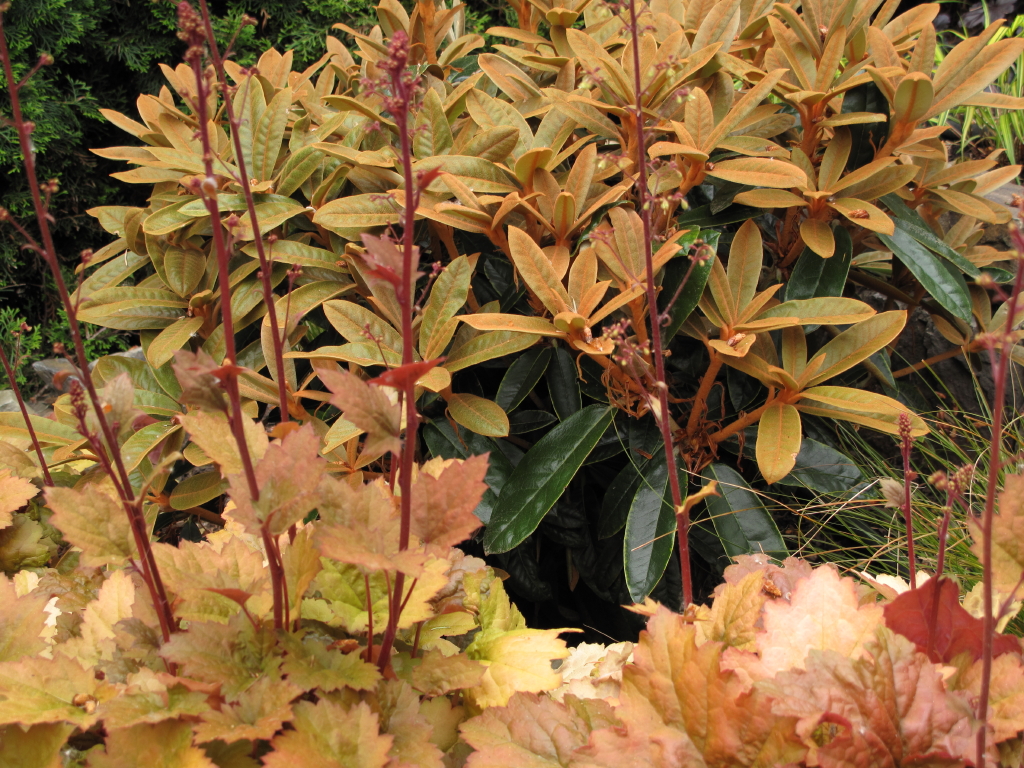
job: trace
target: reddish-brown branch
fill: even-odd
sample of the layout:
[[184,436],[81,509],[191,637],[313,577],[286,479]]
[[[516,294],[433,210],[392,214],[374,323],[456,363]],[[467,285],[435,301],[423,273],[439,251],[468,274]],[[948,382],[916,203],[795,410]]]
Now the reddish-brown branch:
[[231,405],[229,422],[239,450],[244,472],[252,499],[259,500],[259,489],[251,456],[244,432],[244,419],[237,379],[237,358],[231,304],[231,293],[229,263],[230,255],[220,219],[217,195],[218,191],[213,162],[215,154],[208,131],[207,84],[202,62],[203,55],[202,46],[206,42],[205,25],[199,29],[202,20],[185,1],[178,5],[179,22],[189,47],[186,53],[186,60],[193,69],[197,90],[195,107],[198,120],[198,133],[202,147],[205,177],[197,189],[211,218],[214,248],[217,259],[219,284],[221,293],[220,302],[226,358],[228,362],[222,381]]
[[60,300],[67,313],[69,328],[80,370],[81,380],[87,393],[112,461],[109,473],[119,491],[122,504],[129,519],[144,564],[143,574],[161,625],[164,641],[168,640],[175,625],[173,613],[154,558],[140,502],[136,503],[127,471],[120,452],[116,437],[97,392],[89,367],[75,305],[71,300],[60,267],[49,224],[50,216],[39,185],[35,163],[35,156],[30,137],[35,126],[25,120],[21,108],[19,92],[25,81],[15,82],[6,37],[3,15],[0,10],[0,56],[11,102],[13,125],[17,135],[36,220],[40,231],[41,243],[37,249],[53,276]]
[[[910,465],[910,458],[912,446],[911,423],[909,414],[905,412],[899,415],[899,426],[901,438],[901,453],[903,461],[903,509],[907,540],[909,576],[910,588],[915,589],[917,585],[915,547],[912,517],[911,492],[911,483],[914,477]],[[942,549],[940,553],[940,566],[937,570],[936,577],[941,576]],[[941,544],[944,548],[944,539]]]
[[714,433],[709,436],[710,441],[714,443],[719,443],[749,426],[757,422],[770,405],[774,402],[774,390],[770,390],[768,400],[763,405],[751,412],[744,415],[726,427]]
[[893,378],[900,378],[915,372],[929,367],[939,362],[959,356],[963,354],[965,350],[961,347],[958,347],[933,356],[907,367],[898,370],[892,373]]
[[[402,266],[401,283],[396,292],[401,310],[402,366],[414,362],[413,312],[415,300],[413,293],[417,261],[414,239],[415,213],[419,197],[412,166],[412,137],[409,121],[417,84],[406,73],[408,40],[402,31],[393,36],[390,48],[389,68],[384,69],[390,77],[392,114],[398,129],[404,181],[404,209],[402,219]],[[405,432],[399,462],[400,516],[399,551],[408,550],[411,533],[412,475],[419,419],[415,399],[415,379],[409,375],[405,380],[400,399],[406,410]],[[388,624],[382,639],[378,663],[382,670],[388,666],[403,604],[405,574],[398,571],[390,595]]]
[[6,354],[0,344],[0,358],[11,387],[14,393],[27,428],[30,439],[40,464],[44,478],[45,485],[52,487],[54,484],[49,472],[47,461],[43,453],[42,448],[32,424],[28,410],[19,387],[16,381],[14,372]]
[[703,416],[706,402],[722,365],[721,355],[709,347],[710,362],[706,372],[702,379],[694,400],[690,415],[687,421],[686,432],[688,437],[694,437],[698,423]]
[[[237,179],[246,201],[246,206],[260,268],[260,277],[268,314],[268,320],[272,330],[272,343],[277,377],[280,417],[281,423],[289,421],[288,397],[283,356],[283,346],[281,334],[287,335],[287,319],[285,328],[279,328],[272,283],[272,263],[266,255],[246,166],[240,138],[240,121],[235,115],[222,56],[217,45],[206,0],[199,0],[200,10],[204,26],[206,40],[213,66],[221,87],[226,112],[230,126],[236,164],[241,178]],[[246,86],[251,87],[252,77]]]
[[[688,541],[689,517],[683,506],[671,429],[661,324],[658,311],[652,248],[651,203],[648,192],[645,139],[640,56],[640,44],[636,0],[629,0],[629,28],[631,34],[635,99],[634,110],[636,125],[636,144],[638,179],[637,196],[644,233],[644,251],[646,274],[646,292],[651,328],[651,353],[653,358],[659,407],[656,420],[661,432],[673,506],[677,516],[677,528],[682,586],[682,605],[684,609],[693,602],[693,596]],[[640,334],[643,323],[634,329]]]
[[992,341],[989,348],[995,388],[993,399],[990,458],[985,503],[981,522],[982,540],[984,628],[981,677],[978,716],[980,723],[977,738],[976,765],[984,765],[987,733],[987,722],[994,646],[995,620],[993,605],[993,520],[999,472],[1002,467],[1002,445],[1003,413],[1011,352],[1014,341],[1012,333],[1024,284],[1024,238],[1016,228],[1013,232],[1017,254],[1017,268],[1013,286],[1007,301],[1007,319],[999,342]]

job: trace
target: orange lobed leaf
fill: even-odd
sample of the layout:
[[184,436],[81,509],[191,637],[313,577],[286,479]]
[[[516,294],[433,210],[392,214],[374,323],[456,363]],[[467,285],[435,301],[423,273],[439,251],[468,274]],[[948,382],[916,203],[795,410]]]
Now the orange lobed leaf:
[[417,666],[413,668],[411,678],[413,687],[427,696],[440,696],[452,691],[474,687],[480,684],[485,670],[484,666],[462,654],[446,656],[440,650],[434,649],[426,652]]
[[616,728],[618,723],[609,705],[599,700],[582,700],[570,695],[565,697],[565,705],[535,694],[518,693],[503,707],[491,707],[478,716],[461,724],[462,738],[476,750],[468,758],[466,768],[492,768],[558,766],[577,765],[575,752],[586,745],[593,729]]
[[367,433],[364,452],[379,455],[389,451],[397,455],[401,448],[401,410],[380,388],[371,386],[352,373],[323,370],[319,375],[322,381],[333,392],[332,403],[341,409],[346,419]]
[[[916,589],[906,591],[884,606],[885,623],[888,628],[913,641],[922,653],[928,653],[931,660],[937,663],[950,663],[957,655],[967,652],[975,662],[981,658],[984,633],[984,622],[968,613],[960,604],[958,587],[952,580],[941,578],[930,579]],[[1011,635],[997,635],[994,644],[994,655],[1020,652],[1020,641]],[[937,620],[932,621],[937,598]]]
[[38,488],[27,479],[15,475],[11,469],[4,468],[0,473],[0,528],[10,525],[12,521],[12,514],[23,507],[38,494]]
[[[1003,491],[999,495],[999,514],[992,518],[992,546],[993,584],[994,588],[1008,595],[1017,591],[1024,571],[1024,475],[1008,474],[1005,478]],[[981,557],[983,539],[979,521],[968,516],[968,524],[974,540],[972,550]]]
[[803,667],[809,652],[813,650],[829,650],[847,658],[858,658],[864,654],[864,644],[874,639],[876,628],[882,624],[882,608],[876,605],[859,605],[855,580],[841,577],[833,566],[825,566],[815,569],[808,577],[797,582],[789,603],[779,601],[767,603],[764,610],[764,632],[758,635],[757,643],[765,673],[770,676],[785,670]]
[[379,733],[379,718],[365,702],[347,708],[324,698],[315,704],[303,700],[294,706],[294,730],[285,731],[272,741],[273,751],[263,757],[263,764],[269,768],[334,768],[339,765],[349,768],[383,768],[388,762],[388,756],[394,737]]
[[488,454],[482,454],[448,464],[435,477],[422,469],[412,483],[412,511],[411,530],[427,547],[429,551],[441,556],[446,555],[448,549],[469,538],[482,525],[474,512],[487,488],[484,479],[488,466]]
[[[690,756],[687,739],[705,766],[773,766],[798,761],[805,752],[794,729],[796,719],[771,713],[769,697],[756,688],[751,688],[738,674],[722,667],[723,644],[715,642],[696,645],[696,630],[680,616],[659,606],[634,650],[634,664],[624,668],[620,707],[616,711],[629,734],[666,726],[683,733],[688,739],[675,738],[673,749]],[[682,765],[700,764],[689,760]]]
[[320,440],[311,423],[307,423],[299,430],[290,432],[283,440],[271,444],[254,469],[259,490],[259,499],[252,499],[246,478],[240,474],[230,476],[231,497],[237,507],[231,515],[243,524],[248,532],[257,535],[265,528],[271,535],[279,535],[298,522],[317,506],[320,496],[318,487],[327,470],[327,462],[319,456]]
[[138,768],[142,766],[149,768],[216,768],[216,764],[200,748],[193,746],[193,732],[191,722],[174,720],[153,724],[142,724],[114,731],[107,735],[104,746],[89,752],[88,765],[94,768]]
[[232,703],[223,704],[219,710],[208,710],[202,714],[200,723],[195,726],[196,741],[203,742],[219,739],[229,743],[242,740],[270,739],[293,716],[290,702],[302,693],[302,689],[288,682],[263,676],[255,682]]
[[26,656],[34,656],[47,647],[40,635],[44,628],[46,617],[44,607],[48,601],[49,596],[41,592],[18,596],[14,584],[4,576],[0,575],[0,617],[0,662],[15,662]]
[[883,628],[879,628],[877,639],[868,645],[864,657],[854,660],[832,652],[811,652],[804,669],[793,669],[781,673],[773,680],[759,685],[775,697],[771,710],[775,715],[800,718],[797,729],[809,748],[807,763],[830,768],[876,768],[880,766],[961,765],[975,755],[971,708],[962,697],[946,692],[940,670],[915,650],[912,643]]

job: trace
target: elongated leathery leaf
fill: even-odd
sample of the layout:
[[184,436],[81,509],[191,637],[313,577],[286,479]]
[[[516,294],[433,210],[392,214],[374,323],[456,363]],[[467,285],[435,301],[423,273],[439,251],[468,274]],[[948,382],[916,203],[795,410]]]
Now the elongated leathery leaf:
[[947,262],[937,256],[915,239],[903,229],[897,227],[892,236],[876,233],[879,238],[907,268],[936,301],[958,318],[970,324],[972,316],[972,309],[969,291],[961,273]]
[[626,579],[631,598],[636,602],[641,602],[653,589],[661,578],[672,554],[675,542],[676,521],[671,503],[667,499],[669,475],[663,456],[648,463],[631,503],[626,523],[623,554]]
[[[702,263],[697,263],[690,269],[691,262],[684,258],[676,258],[669,262],[665,269],[665,275],[659,300],[659,311],[669,313],[669,321],[663,333],[664,344],[668,344],[696,307],[707,283],[715,256]],[[701,239],[712,248],[716,247],[720,232],[706,232],[701,235]],[[689,233],[680,241],[684,248],[692,244],[700,231],[696,227],[692,238]],[[675,297],[678,290],[679,294],[671,308],[666,306]],[[686,282],[680,291],[679,286],[685,278]]]
[[863,480],[861,472],[851,459],[827,445],[808,438],[804,438],[793,469],[777,483],[808,488],[817,492],[836,493],[848,491]]
[[918,242],[956,266],[966,274],[972,277],[977,277],[980,273],[980,269],[969,261],[935,234],[929,227],[917,211],[908,207],[899,196],[894,193],[890,193],[880,198],[892,214],[897,230],[903,230]]
[[565,347],[559,347],[554,350],[554,355],[546,373],[546,377],[549,393],[556,413],[562,422],[582,408],[581,395],[574,356]]
[[702,476],[707,480],[717,480],[720,496],[708,497],[707,507],[711,523],[727,554],[732,557],[742,554],[763,552],[777,558],[788,557],[787,548],[773,519],[760,500],[741,475],[729,466],[721,464],[712,464],[703,471]]
[[519,406],[540,380],[547,368],[552,355],[552,347],[536,347],[525,352],[515,360],[505,373],[498,390],[496,401],[506,412],[510,413]]
[[544,436],[529,450],[505,484],[483,538],[485,550],[490,553],[506,552],[521,543],[534,531],[565,489],[612,421],[612,411],[605,406],[593,405],[581,410],[564,421]]
[[[836,244],[835,252],[831,258],[825,260],[809,249],[805,248],[795,265],[785,288],[785,300],[792,300],[838,296],[843,294],[852,258],[852,240],[847,230],[843,227],[837,227],[834,233]],[[808,333],[813,332],[815,325],[805,329]]]

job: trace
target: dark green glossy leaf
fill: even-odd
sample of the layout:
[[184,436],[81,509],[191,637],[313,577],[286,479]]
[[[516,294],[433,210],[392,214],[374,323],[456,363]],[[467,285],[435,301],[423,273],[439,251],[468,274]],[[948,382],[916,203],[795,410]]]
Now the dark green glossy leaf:
[[515,435],[528,433],[555,423],[558,419],[549,412],[540,410],[521,410],[509,415],[510,433]]
[[535,347],[528,350],[518,357],[508,369],[501,382],[495,400],[500,407],[508,413],[516,409],[534,388],[547,369],[553,350],[549,347]]
[[577,375],[576,365],[574,356],[564,347],[556,347],[546,372],[546,379],[550,396],[555,412],[562,422],[582,409],[581,393]]
[[441,420],[424,425],[423,437],[432,456],[440,456],[444,458],[464,458],[489,452],[488,467],[484,480],[488,487],[475,511],[478,518],[485,524],[489,521],[502,489],[514,469],[512,464],[501,449],[501,443],[505,441],[496,441],[471,432],[467,430],[461,430],[458,436],[447,421]]
[[897,227],[892,237],[878,232],[878,237],[909,270],[925,289],[938,303],[957,317],[970,324],[972,316],[972,306],[968,288],[962,274],[945,260],[941,259],[901,228]]
[[834,255],[825,261],[814,297],[842,296],[845,288],[848,275],[852,260],[853,244],[849,231],[845,227],[837,226],[834,231],[836,246]]
[[583,355],[580,359],[580,365],[583,375],[579,382],[581,392],[589,398],[601,403],[608,403],[607,391],[601,380],[604,369],[589,356]]
[[726,388],[729,398],[729,403],[736,412],[742,410],[763,392],[763,385],[751,376],[731,367],[726,367]]
[[803,438],[793,471],[777,482],[781,484],[807,488],[814,491],[825,493],[842,493],[859,484],[863,478],[860,471],[850,458],[826,445],[808,438]]
[[[684,236],[680,241],[684,248],[683,255],[673,259],[666,265],[659,300],[659,311],[665,313],[669,301],[676,297],[672,306],[669,310],[669,321],[663,331],[663,346],[667,346],[697,305],[708,281],[714,259],[701,263],[693,264],[686,254],[691,244],[700,236],[704,242],[714,247],[718,244],[719,232],[700,233],[699,228],[694,227],[695,231]],[[680,286],[685,278],[686,282],[680,291]]]
[[732,204],[722,212],[713,213],[710,205],[702,206],[686,211],[677,218],[676,222],[678,227],[698,227],[702,229],[714,228],[745,221],[764,214],[764,210],[742,205]]
[[852,140],[851,152],[846,167],[847,171],[853,171],[873,161],[876,149],[884,144],[889,131],[889,119],[890,109],[888,101],[872,80],[848,91],[843,98],[842,113],[865,112],[886,115],[886,121],[878,123],[856,124],[849,126]]
[[762,552],[780,559],[788,556],[788,551],[774,520],[742,476],[732,468],[723,464],[711,464],[701,474],[705,480],[717,480],[719,496],[708,497],[707,504],[710,520],[718,537],[729,556]]
[[615,477],[603,496],[598,522],[598,537],[604,539],[615,535],[625,526],[631,504],[642,479],[642,473],[648,463],[647,459],[634,458],[630,451],[630,463],[626,464]]
[[669,478],[667,465],[662,454],[659,458],[648,463],[631,504],[626,525],[623,554],[626,580],[631,598],[636,602],[642,602],[660,580],[672,554],[675,542],[676,518],[668,496]]
[[192,475],[179,482],[170,495],[169,504],[174,510],[183,510],[200,506],[222,494],[228,489],[228,482],[222,479],[218,471],[207,471]]
[[880,198],[892,214],[894,223],[897,229],[905,232],[922,245],[950,262],[966,274],[972,277],[978,277],[981,272],[978,268],[940,238],[932,231],[917,211],[909,208],[897,194],[890,193]]
[[991,266],[986,266],[984,270],[994,282],[1000,285],[1004,285],[1012,283],[1015,278],[1015,273],[1007,270]]
[[612,411],[605,406],[592,405],[577,412],[550,431],[530,449],[505,483],[484,534],[484,546],[487,553],[505,552],[520,544],[537,528],[544,516],[561,495],[612,421]]
[[[723,211],[733,204],[734,198],[742,192],[754,189],[751,186],[712,178],[711,183],[714,189],[714,196],[709,205],[709,209],[712,214],[717,214]],[[715,162],[720,159],[716,157]]]
[[848,232],[843,226],[835,227],[836,250],[831,258],[825,259],[815,253],[808,248],[804,248],[793,269],[785,288],[785,301],[835,296],[842,296],[852,258],[852,241]]
[[701,517],[692,521],[688,531],[688,535],[691,552],[697,555],[721,577],[725,570],[732,562],[729,556],[725,551],[720,540],[715,532],[711,521],[702,507]]
[[615,433],[620,439],[625,437],[629,447],[627,454],[627,463],[614,479],[604,494],[598,520],[598,537],[602,539],[614,536],[625,526],[631,504],[641,481],[641,476],[647,465],[659,455],[663,455],[660,431],[652,416],[648,415],[641,419],[629,419],[627,435],[620,435],[621,430]]
[[[583,464],[588,465],[603,461],[617,455],[626,449],[626,441],[622,428],[618,427],[606,431]],[[629,418],[621,411],[615,411],[614,422],[622,423]]]
[[816,292],[826,260],[805,246],[797,261],[784,288],[784,300],[804,300],[815,297]]
[[892,374],[889,356],[884,348],[869,357],[867,360],[862,361],[861,365],[869,371],[882,385],[884,391],[887,396],[894,397],[898,396],[899,392],[899,386]]

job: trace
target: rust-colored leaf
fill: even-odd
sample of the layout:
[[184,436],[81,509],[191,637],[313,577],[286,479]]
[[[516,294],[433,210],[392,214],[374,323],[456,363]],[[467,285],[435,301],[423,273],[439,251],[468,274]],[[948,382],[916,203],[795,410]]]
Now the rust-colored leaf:
[[[884,606],[885,624],[892,630],[912,640],[922,653],[927,653],[935,663],[949,663],[958,655],[965,652],[974,660],[981,658],[984,633],[984,622],[968,613],[960,604],[957,584],[946,578],[930,579],[916,589],[906,591]],[[995,639],[994,652],[996,656],[1020,651],[1020,642],[1016,637],[999,634]]]

